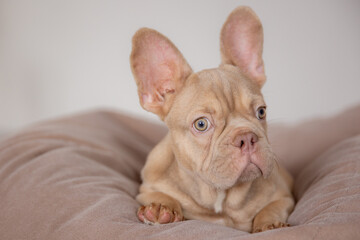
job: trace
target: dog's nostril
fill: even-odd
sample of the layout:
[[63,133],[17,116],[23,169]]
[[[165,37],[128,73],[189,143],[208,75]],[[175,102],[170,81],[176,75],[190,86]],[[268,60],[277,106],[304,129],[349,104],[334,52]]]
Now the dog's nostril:
[[234,146],[236,146],[242,150],[243,151],[254,151],[256,147],[256,143],[258,142],[258,138],[257,135],[251,132],[247,132],[249,133],[245,133],[237,135],[234,139]]
[[250,142],[251,142],[251,145],[254,145],[257,141],[258,143],[258,139],[257,135],[253,134],[252,134]]

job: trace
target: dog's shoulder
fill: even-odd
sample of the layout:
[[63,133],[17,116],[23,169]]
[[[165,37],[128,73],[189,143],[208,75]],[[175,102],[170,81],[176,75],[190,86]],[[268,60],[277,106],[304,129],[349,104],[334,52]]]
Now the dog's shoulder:
[[170,134],[167,134],[152,150],[149,154],[147,158],[146,162],[141,174],[143,181],[148,181],[152,182],[157,180],[160,178],[164,177],[165,174],[168,174],[169,170],[173,164],[175,158],[170,146]]

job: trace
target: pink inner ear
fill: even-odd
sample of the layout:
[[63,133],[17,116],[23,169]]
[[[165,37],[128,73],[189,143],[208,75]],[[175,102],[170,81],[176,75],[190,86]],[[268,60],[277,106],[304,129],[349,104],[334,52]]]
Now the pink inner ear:
[[175,51],[171,48],[167,42],[161,39],[156,39],[155,36],[148,36],[144,43],[144,47],[138,60],[139,64],[136,68],[137,75],[142,84],[142,88],[141,90],[143,103],[148,105],[159,104],[163,104],[165,94],[169,92],[174,92],[175,86],[174,78],[176,78],[179,70],[175,67],[180,64]]
[[166,96],[167,93],[174,93],[183,83],[186,77],[191,73],[191,69],[175,46],[165,37],[154,30],[144,28],[139,30],[135,35],[133,39],[133,48],[130,60],[138,87],[138,91],[141,103],[146,110],[159,114],[165,114],[164,110],[168,109]]
[[264,83],[265,79],[264,67],[262,58],[263,42],[263,35],[262,26],[256,15],[248,8],[238,8],[230,15],[223,27],[221,37],[221,48],[223,60],[224,63],[236,65],[247,75],[261,85]]

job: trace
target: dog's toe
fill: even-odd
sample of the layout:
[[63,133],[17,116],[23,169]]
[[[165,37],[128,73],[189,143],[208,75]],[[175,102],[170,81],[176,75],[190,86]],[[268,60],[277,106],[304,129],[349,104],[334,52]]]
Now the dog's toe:
[[172,221],[174,217],[172,213],[169,208],[165,206],[161,206],[159,215],[158,220],[159,223],[163,224],[172,222]]
[[159,224],[164,224],[174,222],[178,222],[184,220],[184,219],[183,215],[165,205],[163,205],[156,203],[152,203],[149,205],[140,207],[137,214],[140,221],[150,225]]
[[265,231],[274,229],[279,228],[289,227],[290,225],[290,224],[282,222],[277,222],[273,223],[266,223],[260,226],[258,226],[254,227],[252,233],[256,233]]

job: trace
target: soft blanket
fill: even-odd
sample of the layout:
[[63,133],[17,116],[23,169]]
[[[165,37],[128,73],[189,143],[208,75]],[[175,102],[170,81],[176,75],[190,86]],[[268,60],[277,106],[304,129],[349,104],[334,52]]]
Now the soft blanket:
[[223,226],[195,220],[156,226],[150,226],[140,223],[135,215],[139,205],[135,200],[140,182],[139,173],[146,159],[146,155],[167,131],[165,127],[119,113],[108,111],[96,111],[37,124],[26,129],[0,142],[0,239],[146,239],[287,239],[360,239],[360,105],[331,118],[315,120],[289,127],[274,125],[270,126],[270,137],[275,149],[283,163],[295,177],[295,186],[294,193],[297,199],[295,210],[288,219],[292,227],[251,234]]

